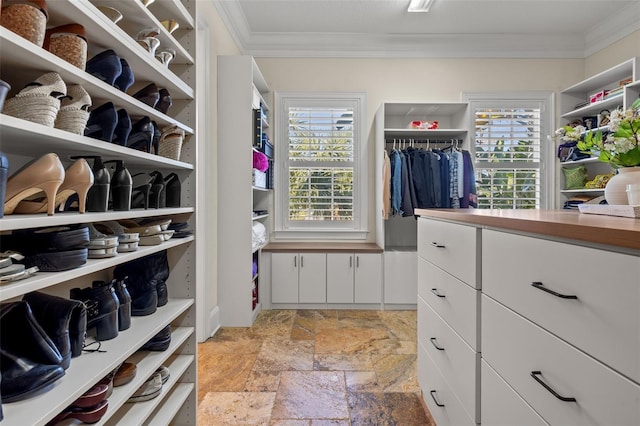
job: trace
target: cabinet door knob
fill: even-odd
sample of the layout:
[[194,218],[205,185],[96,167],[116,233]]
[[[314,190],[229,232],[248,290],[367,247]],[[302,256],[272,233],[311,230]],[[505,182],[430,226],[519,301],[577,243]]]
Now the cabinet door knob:
[[430,394],[433,400],[438,407],[444,407],[445,405],[440,403],[436,398],[435,396],[436,390],[432,390],[431,389]]
[[438,346],[436,338],[432,337],[430,340],[432,344],[436,349],[440,351],[444,351],[446,349],[442,348],[444,347]]
[[446,296],[442,294],[440,294],[437,288],[432,288],[431,290],[433,294],[440,298],[445,298]]
[[575,295],[567,295],[559,293],[550,289],[546,288],[542,282],[532,282],[531,285],[535,288],[551,294],[557,297],[565,299],[577,299],[579,298]]
[[433,247],[440,248],[445,248],[445,245],[437,243],[438,242],[431,242],[431,244]]
[[563,401],[570,402],[575,402],[576,400],[575,398],[571,397],[564,397],[560,395],[548,385],[544,382],[543,382],[541,378],[537,377],[542,374],[541,371],[532,371],[530,374],[533,378],[554,396],[559,399]]

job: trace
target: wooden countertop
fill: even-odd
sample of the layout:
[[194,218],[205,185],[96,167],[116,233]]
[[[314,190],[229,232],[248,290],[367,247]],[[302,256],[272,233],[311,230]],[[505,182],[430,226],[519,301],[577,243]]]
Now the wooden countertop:
[[355,253],[379,253],[383,252],[382,248],[374,243],[342,243],[320,242],[273,242],[266,245],[262,250],[265,252],[321,252],[344,253],[354,252]]
[[636,249],[640,250],[640,219],[586,214],[577,211],[563,210],[513,210],[491,209],[416,209],[415,214],[419,216],[449,220],[491,227],[577,240],[612,246]]

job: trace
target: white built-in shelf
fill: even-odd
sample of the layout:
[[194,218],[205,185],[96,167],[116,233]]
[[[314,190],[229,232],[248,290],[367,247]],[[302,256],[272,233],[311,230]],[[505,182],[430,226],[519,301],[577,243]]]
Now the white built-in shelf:
[[599,160],[598,157],[590,157],[584,159],[572,161],[561,162],[559,163],[563,166],[570,166],[578,164],[592,163],[596,163],[600,161]]
[[0,300],[6,300],[33,291],[41,290],[69,280],[81,277],[87,274],[107,269],[116,265],[152,254],[161,251],[189,243],[194,240],[193,236],[185,238],[173,238],[158,245],[148,246],[139,246],[137,251],[122,253],[118,253],[115,257],[100,259],[88,259],[85,265],[70,270],[57,272],[37,272],[34,276],[24,279],[0,285]]
[[581,118],[587,116],[594,116],[604,110],[609,110],[614,109],[619,106],[623,104],[623,98],[622,94],[597,102],[591,103],[583,107],[573,110],[561,115],[562,118],[569,119]]
[[581,189],[570,189],[560,190],[561,193],[599,193],[604,192],[604,188],[583,188]]
[[255,191],[268,192],[272,190],[269,188],[265,188],[253,186],[252,189]]
[[469,130],[460,128],[456,129],[431,129],[433,130],[425,129],[393,128],[384,128],[385,137],[433,138],[435,139],[450,138],[456,138],[466,134]]
[[170,48],[176,52],[176,56],[172,64],[181,64],[192,65],[194,61],[193,57],[165,28],[160,21],[166,19],[172,19],[179,23],[179,28],[175,34],[181,30],[193,28],[193,21],[184,7],[178,8],[179,2],[171,1],[155,1],[150,6],[156,3],[166,6],[152,10],[145,7],[141,1],[135,1],[129,2],[109,0],[90,0],[94,6],[106,6],[116,8],[126,17],[116,25],[95,7],[96,19],[102,19],[101,25],[116,33],[125,33],[134,39],[140,30],[147,28],[156,28],[160,31],[156,37],[161,41],[159,50]]
[[633,58],[612,67],[563,90],[563,93],[570,93],[580,94],[598,90],[607,85],[612,83],[632,76],[636,65],[636,58]]
[[194,212],[194,207],[181,207],[179,208],[145,209],[134,209],[126,211],[88,212],[81,214],[77,212],[58,212],[51,216],[44,214],[18,214],[6,215],[0,219],[0,231],[8,231],[20,229],[59,226],[73,224],[77,224],[108,221],[113,220],[130,219],[133,217],[142,218],[160,216],[168,216],[190,214]]
[[263,248],[269,243],[267,242],[265,243],[260,245],[255,248],[252,248],[252,254],[257,252]]
[[259,220],[264,219],[270,216],[268,215],[270,214],[261,214],[263,215],[253,216],[252,220],[253,218],[254,222],[255,220]]
[[153,415],[148,422],[149,425],[160,426],[167,426],[171,424],[170,420],[174,418],[191,393],[194,392],[194,383],[177,383],[170,391],[168,395],[164,400],[161,406],[157,408]]
[[70,366],[63,377],[47,388],[45,392],[27,399],[9,404],[3,404],[4,417],[11,420],[11,425],[29,425],[44,424],[94,385],[95,383],[87,381],[87,375],[102,378],[135,353],[137,368],[136,377],[127,385],[115,388],[109,400],[109,408],[101,422],[106,422],[153,372],[182,344],[194,333],[194,327],[180,327],[173,329],[170,347],[165,352],[136,351],[140,345],[155,336],[162,328],[182,314],[193,304],[193,299],[170,299],[166,305],[158,308],[154,314],[146,316],[132,317],[131,327],[119,333],[116,338],[101,342],[101,348],[104,352],[84,353],[78,357],[72,358]]
[[[194,355],[183,355],[173,356],[167,359],[167,354],[160,352],[155,353],[156,356],[149,356],[149,353],[140,352],[135,354],[128,361],[136,364],[141,377],[148,377],[155,372],[159,365],[164,365],[170,370],[170,377],[162,387],[161,393],[156,397],[147,401],[125,404],[130,395],[131,388],[134,392],[136,388],[130,387],[127,388],[128,392],[120,394],[117,402],[123,407],[109,417],[107,422],[104,418],[97,424],[116,425],[136,425],[143,424],[148,417],[152,414],[155,409],[166,404],[175,407],[181,398],[172,401],[172,390],[179,382],[181,376],[193,362],[195,357]],[[194,383],[186,383],[183,385],[193,389]],[[174,417],[168,417],[162,420],[166,422]],[[157,423],[152,422],[148,424],[156,425]],[[111,405],[111,397],[109,400]]]

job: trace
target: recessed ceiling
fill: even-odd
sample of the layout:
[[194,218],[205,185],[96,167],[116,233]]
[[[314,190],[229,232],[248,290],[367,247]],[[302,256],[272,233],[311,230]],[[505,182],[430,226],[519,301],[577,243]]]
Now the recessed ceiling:
[[243,53],[259,57],[331,57],[423,57],[582,58],[601,49],[640,28],[640,0],[435,0],[428,13],[407,13],[408,0],[220,0],[215,3],[223,19]]

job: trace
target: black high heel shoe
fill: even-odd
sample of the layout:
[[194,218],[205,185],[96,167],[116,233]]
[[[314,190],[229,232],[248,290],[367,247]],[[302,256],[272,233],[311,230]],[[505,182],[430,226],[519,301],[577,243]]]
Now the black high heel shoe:
[[129,136],[132,130],[132,126],[131,119],[128,113],[125,109],[121,109],[117,111],[118,121],[114,131],[114,134],[111,142],[123,146],[127,146]]
[[122,64],[119,58],[112,49],[108,49],[91,58],[86,64],[85,71],[110,85],[114,85],[115,80],[122,74]]
[[166,207],[180,207],[181,201],[181,184],[178,177],[176,173],[171,173],[165,177],[164,181],[165,181]]
[[149,201],[151,206],[156,209],[164,207],[166,205],[166,201],[165,184],[163,176],[159,171],[150,172],[150,176],[154,178],[153,179],[151,188]]
[[94,183],[89,189],[86,201],[86,211],[91,212],[106,212],[108,208],[109,190],[111,179],[110,175],[100,156],[74,156],[69,158],[76,160],[80,158],[93,159],[92,171],[94,176]]
[[168,110],[172,105],[172,99],[167,89],[163,88],[159,90],[159,100],[155,106],[155,109],[158,110],[164,114],[166,114]]
[[145,116],[135,123],[129,136],[128,142],[127,146],[133,149],[149,153],[151,152],[151,148],[154,136],[154,127],[149,117]]
[[154,109],[160,98],[160,96],[158,88],[155,83],[151,83],[141,89],[133,95],[134,98],[139,100],[145,104],[150,106]]
[[148,209],[149,205],[150,194],[152,187],[152,182],[154,181],[154,177],[146,173],[137,173],[132,176],[133,181],[131,207],[134,208],[141,208]]
[[131,208],[132,178],[129,172],[126,168],[123,160],[111,160],[104,163],[115,163],[116,165],[115,171],[112,173],[110,189],[112,209],[115,211],[129,211]]
[[107,102],[96,109],[92,110],[89,117],[86,128],[84,132],[84,136],[102,140],[107,142],[111,142],[117,123],[118,118],[115,106],[112,102]]
[[162,131],[161,129],[155,121],[152,121],[153,129],[154,131],[152,141],[152,153],[156,155],[158,155],[159,143],[162,135]]
[[135,83],[135,78],[132,70],[130,66],[126,60],[120,57],[121,67],[122,65],[122,70],[121,74],[117,77],[113,84],[113,86],[126,93],[126,91]]

